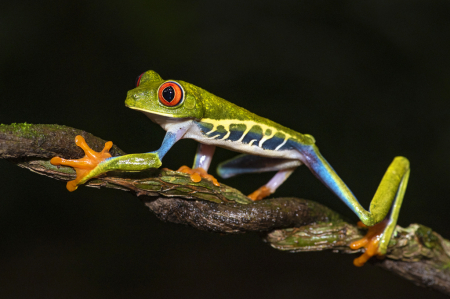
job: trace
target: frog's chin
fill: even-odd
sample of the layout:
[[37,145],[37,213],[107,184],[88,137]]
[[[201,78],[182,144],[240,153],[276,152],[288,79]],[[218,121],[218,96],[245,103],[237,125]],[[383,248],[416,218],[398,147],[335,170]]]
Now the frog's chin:
[[172,130],[175,125],[177,127],[182,126],[187,126],[191,124],[192,122],[192,118],[176,118],[158,114],[144,112],[145,115],[153,122],[159,125],[166,131]]

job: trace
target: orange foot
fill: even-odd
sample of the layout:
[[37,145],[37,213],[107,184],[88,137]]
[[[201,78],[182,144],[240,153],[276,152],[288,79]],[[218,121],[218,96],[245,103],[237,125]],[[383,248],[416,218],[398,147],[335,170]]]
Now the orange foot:
[[[376,256],[380,257],[384,256],[379,253],[378,248],[380,238],[384,231],[388,223],[387,219],[383,221],[372,226],[368,227],[368,232],[363,238],[350,244],[350,247],[355,250],[364,247],[366,250],[360,257],[356,258],[353,262],[355,266],[360,267],[364,265],[372,256]],[[360,227],[367,227],[360,221],[356,224]]]
[[200,182],[202,178],[204,178],[210,181],[216,186],[220,186],[220,183],[218,183],[217,179],[207,173],[203,168],[199,168],[191,169],[190,167],[186,166],[182,166],[176,171],[185,173],[190,174],[190,177],[193,182]]
[[64,165],[73,167],[76,171],[77,176],[75,180],[69,181],[65,187],[70,191],[75,191],[79,182],[93,169],[101,162],[106,159],[111,157],[109,151],[114,143],[110,141],[106,143],[104,149],[100,152],[96,152],[89,147],[83,137],[78,134],[75,138],[75,142],[77,146],[81,147],[85,153],[84,157],[80,159],[64,159],[59,157],[55,157],[50,160],[50,163],[54,165]]
[[262,200],[264,198],[268,196],[272,193],[271,191],[268,187],[264,186],[261,187],[249,195],[247,197],[254,201]]

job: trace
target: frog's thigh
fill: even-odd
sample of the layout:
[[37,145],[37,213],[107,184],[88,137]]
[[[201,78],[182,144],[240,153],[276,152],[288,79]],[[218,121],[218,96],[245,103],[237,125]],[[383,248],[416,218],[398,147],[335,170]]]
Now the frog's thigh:
[[232,177],[236,175],[247,173],[278,171],[286,170],[283,175],[278,176],[287,178],[286,174],[292,173],[293,169],[303,164],[298,160],[278,158],[273,158],[253,155],[245,154],[241,154],[229,160],[220,163],[217,169],[217,173],[223,178],[227,178]]

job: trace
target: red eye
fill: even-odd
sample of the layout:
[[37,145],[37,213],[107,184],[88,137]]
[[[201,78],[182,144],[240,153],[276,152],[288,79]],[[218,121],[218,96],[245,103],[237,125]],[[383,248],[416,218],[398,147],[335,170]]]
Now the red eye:
[[177,83],[176,82],[168,81],[170,82],[166,82],[159,87],[158,92],[158,96],[161,103],[166,106],[172,107],[180,104],[183,100],[184,95],[182,87]]
[[145,73],[146,72],[143,73],[136,78],[136,82],[135,83],[137,84],[135,84],[137,88],[139,85],[142,77]]

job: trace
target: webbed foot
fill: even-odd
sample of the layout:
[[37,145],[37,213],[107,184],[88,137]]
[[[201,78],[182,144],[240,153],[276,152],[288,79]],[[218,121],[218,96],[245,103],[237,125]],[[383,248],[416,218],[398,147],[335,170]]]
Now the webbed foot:
[[248,196],[252,201],[256,201],[261,200],[273,193],[271,189],[265,186],[262,186]]
[[186,166],[182,166],[176,171],[185,173],[190,174],[190,177],[193,182],[200,182],[202,178],[204,178],[210,181],[216,186],[220,186],[220,184],[215,177],[209,174],[202,168],[197,168],[191,169],[190,167]]
[[369,227],[365,225],[360,221],[356,224],[360,227],[368,227],[368,231],[366,235],[361,239],[350,244],[350,247],[355,250],[364,247],[366,251],[362,255],[357,258],[353,262],[355,266],[360,267],[364,265],[371,257],[375,256],[379,257],[383,257],[379,250],[379,241],[383,234],[388,223],[388,219]]
[[73,167],[76,171],[77,176],[75,180],[69,181],[66,186],[69,191],[75,191],[77,188],[79,183],[101,162],[108,158],[112,157],[109,151],[114,143],[110,141],[106,143],[104,148],[101,152],[97,152],[91,149],[87,144],[85,140],[82,136],[78,135],[75,138],[75,142],[77,146],[81,147],[85,153],[84,157],[80,159],[64,159],[59,157],[55,157],[50,160],[50,163],[54,165],[62,165],[69,166]]

